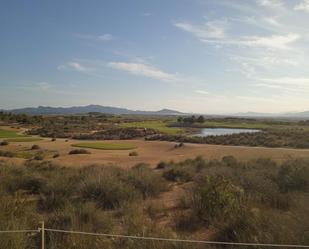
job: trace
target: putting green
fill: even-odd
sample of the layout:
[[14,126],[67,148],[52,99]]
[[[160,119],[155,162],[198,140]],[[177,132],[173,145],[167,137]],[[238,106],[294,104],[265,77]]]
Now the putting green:
[[95,142],[97,143],[82,143],[74,144],[71,146],[75,147],[88,148],[94,149],[107,150],[129,150],[136,149],[137,147],[133,145],[124,144],[106,143],[101,143]]
[[0,138],[12,138],[21,137],[21,135],[18,135],[16,131],[8,130],[0,129]]
[[6,141],[11,142],[32,142],[39,141],[43,140],[41,138],[33,137],[16,137],[18,138],[13,138],[5,139]]

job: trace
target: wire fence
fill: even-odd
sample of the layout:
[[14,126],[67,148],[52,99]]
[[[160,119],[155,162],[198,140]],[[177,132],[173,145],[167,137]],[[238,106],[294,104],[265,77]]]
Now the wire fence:
[[37,229],[21,230],[9,230],[1,231],[0,229],[0,234],[19,233],[37,233],[41,234],[41,245],[40,249],[45,249],[45,233],[56,233],[75,234],[89,236],[99,236],[109,238],[120,238],[138,240],[156,241],[169,242],[179,243],[194,244],[202,244],[224,246],[249,247],[253,247],[284,248],[309,248],[309,245],[286,244],[264,243],[246,243],[217,241],[195,240],[180,239],[176,239],[159,237],[149,237],[129,235],[112,234],[102,233],[96,233],[79,231],[65,230],[49,228],[45,228],[42,222],[42,226]]

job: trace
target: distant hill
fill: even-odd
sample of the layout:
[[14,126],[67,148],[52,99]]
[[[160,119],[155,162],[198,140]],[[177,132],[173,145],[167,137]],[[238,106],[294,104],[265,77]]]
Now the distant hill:
[[274,118],[279,118],[298,119],[309,119],[309,111],[304,111],[306,112],[299,112],[281,113],[267,113],[249,112],[232,114],[231,116],[240,117],[249,117]]
[[17,109],[7,110],[6,111],[17,114],[24,114],[39,115],[43,114],[47,115],[56,114],[79,114],[94,113],[117,114],[130,114],[153,115],[183,115],[184,113],[177,111],[168,109],[164,109],[157,111],[148,111],[130,110],[130,109],[114,107],[97,105],[89,105],[85,106],[62,107],[51,107],[47,106],[31,107]]

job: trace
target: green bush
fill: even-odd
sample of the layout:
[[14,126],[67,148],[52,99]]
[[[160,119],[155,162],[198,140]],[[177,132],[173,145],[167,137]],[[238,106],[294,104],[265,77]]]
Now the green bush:
[[243,194],[243,190],[238,187],[234,185],[228,180],[221,177],[206,177],[202,179],[196,184],[191,193],[191,207],[194,213],[202,220],[208,223],[218,220],[223,220],[228,219],[232,217],[240,211],[242,207]]
[[85,149],[73,149],[75,150],[71,150],[69,153],[70,155],[77,154],[92,154],[90,152]]
[[131,186],[126,183],[120,179],[119,174],[122,174],[122,172],[116,171],[111,168],[105,168],[101,170],[95,170],[89,173],[88,173],[87,177],[83,180],[81,188],[81,195],[83,199],[91,201],[95,201],[98,207],[104,209],[115,209],[120,207],[125,203],[133,200],[137,198],[138,194],[136,190]]
[[40,154],[35,155],[33,158],[35,160],[36,160],[40,161],[44,159],[44,155],[40,153]]
[[302,191],[306,192],[309,191],[309,165],[305,162],[301,161],[293,162],[290,161],[282,166],[281,167],[278,173],[277,182],[279,187],[282,192],[297,191]]
[[143,198],[154,197],[158,196],[160,193],[167,190],[167,185],[162,176],[158,174],[153,174],[155,173],[151,169],[144,165],[137,165],[129,171],[127,177],[125,181],[131,186],[133,186],[142,194]]
[[57,158],[61,155],[58,153],[57,153],[53,155],[53,158]]
[[179,182],[187,182],[193,180],[193,171],[188,168],[177,168],[177,166],[173,167],[175,168],[169,169],[163,172],[163,177],[168,180],[170,181]]
[[169,165],[166,163],[161,161],[161,162],[158,163],[156,167],[156,169],[164,169]]
[[32,144],[31,150],[36,150],[40,149],[40,146],[35,144],[33,146]]
[[238,163],[235,157],[231,156],[225,156],[222,158],[222,162],[227,166],[230,167],[237,166],[238,164]]
[[7,151],[4,151],[0,150],[0,156],[5,157],[14,157],[17,155],[13,152]]
[[5,140],[0,142],[0,146],[5,146],[9,145],[9,142]]
[[130,151],[129,156],[138,156],[138,152],[134,151],[132,152],[131,153]]

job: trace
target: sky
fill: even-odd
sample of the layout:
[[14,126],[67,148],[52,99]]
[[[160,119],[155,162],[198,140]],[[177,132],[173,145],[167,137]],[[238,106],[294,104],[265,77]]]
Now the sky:
[[29,106],[70,106],[94,104],[129,108],[135,110],[156,110],[168,108],[186,112],[193,112],[215,114],[246,112],[289,112],[309,110],[309,0],[125,0],[31,0],[27,1],[9,0],[0,0],[0,109],[8,109]]

